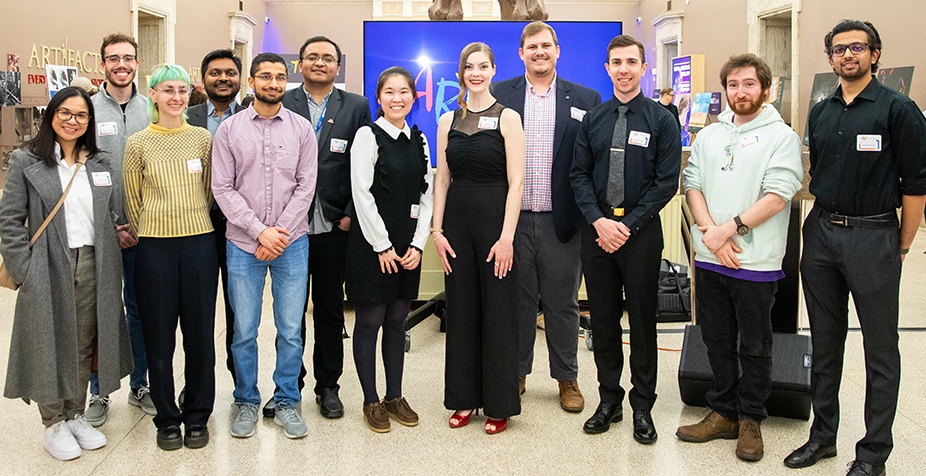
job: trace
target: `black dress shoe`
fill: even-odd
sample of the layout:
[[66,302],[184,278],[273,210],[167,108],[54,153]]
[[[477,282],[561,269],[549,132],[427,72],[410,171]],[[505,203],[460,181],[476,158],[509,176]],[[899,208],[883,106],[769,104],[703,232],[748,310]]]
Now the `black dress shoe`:
[[158,430],[156,438],[157,445],[160,449],[168,451],[178,449],[183,446],[183,437],[179,425],[172,425]]
[[825,446],[815,441],[808,441],[804,445],[793,451],[784,459],[784,464],[791,468],[802,468],[811,466],[822,458],[829,458],[837,456],[837,450],[835,445],[829,446]]
[[209,433],[206,425],[198,424],[190,425],[185,427],[185,435],[183,443],[188,448],[194,449],[203,447],[207,445],[209,441]]
[[886,472],[885,470],[885,466],[875,466],[869,463],[858,460],[852,462],[846,476],[884,476]]
[[343,405],[338,396],[338,389],[334,388],[322,388],[316,398],[316,402],[320,407],[320,412],[323,417],[333,419],[342,417],[344,413]]
[[657,433],[649,410],[635,410],[633,413],[633,437],[638,443],[645,444],[653,444],[657,439]]
[[618,403],[613,403],[601,402],[598,406],[594,414],[587,420],[583,426],[583,431],[589,434],[599,434],[609,430],[611,423],[621,421],[623,416],[622,411],[622,406]]
[[275,418],[275,402],[274,397],[271,396],[265,404],[262,409],[263,417],[268,418]]

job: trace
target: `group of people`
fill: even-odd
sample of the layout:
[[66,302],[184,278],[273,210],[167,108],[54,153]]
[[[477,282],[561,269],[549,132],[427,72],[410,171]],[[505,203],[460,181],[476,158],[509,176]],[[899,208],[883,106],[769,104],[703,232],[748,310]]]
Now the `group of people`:
[[[374,121],[366,98],[334,88],[342,54],[334,40],[310,37],[298,51],[304,84],[287,92],[287,63],[273,52],[255,56],[247,80],[255,99],[246,109],[237,103],[242,63],[229,49],[210,52],[201,65],[207,102],[187,110],[191,78],[177,65],[160,65],[149,78],[149,102],[134,87],[138,47],[130,36],[110,35],[101,48],[106,80],[95,97],[68,87],[51,98],[38,136],[14,154],[0,206],[0,253],[19,288],[5,396],[37,401],[45,427],[44,447],[58,459],[71,459],[107,443],[95,427],[105,422],[109,395],[131,371],[129,401],[156,415],[157,445],[164,450],[205,447],[215,394],[213,330],[218,275],[223,281],[228,369],[235,384],[233,437],[253,436],[260,413],[273,419],[287,438],[303,438],[308,430],[297,408],[307,372],[303,364],[309,291],[313,306],[315,399],[324,418],[345,414],[337,389],[343,365],[343,290],[357,311],[352,350],[363,394],[363,418],[372,431],[389,432],[391,420],[414,427],[420,419],[403,394],[404,320],[419,289],[421,255],[430,234],[445,274],[447,304],[444,402],[452,429],[466,426],[482,410],[488,435],[504,431],[519,410],[532,368],[538,306],[543,309],[552,378],[558,382],[562,410],[582,413],[586,403],[577,383],[578,289],[585,273],[600,403],[582,427],[587,434],[601,434],[623,419],[622,315],[629,315],[633,439],[645,445],[658,440],[651,412],[657,396],[656,307],[663,238],[659,213],[679,189],[681,146],[677,113],[644,96],[639,83],[647,70],[644,45],[629,35],[616,36],[608,46],[605,68],[614,86],[611,99],[555,74],[560,51],[554,28],[537,21],[524,27],[518,51],[526,74],[494,84],[495,62],[490,46],[472,42],[460,52],[458,108],[438,119],[436,173],[432,178],[426,137],[406,119],[417,97],[414,77],[401,66],[383,70],[376,85],[377,117]],[[897,346],[897,304],[901,262],[915,235],[926,197],[926,122],[912,101],[883,87],[874,78],[882,40],[871,23],[846,20],[825,36],[826,55],[841,81],[836,91],[809,113],[811,190],[818,198],[804,229],[803,279],[814,347],[812,376],[814,416],[809,442],[784,459],[788,467],[805,467],[834,454],[848,293],[852,292],[862,325],[869,382],[866,403],[866,433],[849,474],[882,474],[890,450],[900,368]],[[771,386],[771,311],[784,253],[791,199],[802,183],[801,141],[767,102],[771,69],[754,54],[731,56],[719,74],[730,108],[697,136],[681,181],[693,215],[698,314],[714,377],[708,417],[675,433],[684,442],[737,439],[737,457],[754,462],[765,454],[760,428]],[[273,394],[260,410],[256,338],[267,271],[271,274],[276,354]],[[178,322],[184,337],[185,386],[176,398],[172,364]],[[386,390],[381,399],[376,382],[376,343],[381,328]]]

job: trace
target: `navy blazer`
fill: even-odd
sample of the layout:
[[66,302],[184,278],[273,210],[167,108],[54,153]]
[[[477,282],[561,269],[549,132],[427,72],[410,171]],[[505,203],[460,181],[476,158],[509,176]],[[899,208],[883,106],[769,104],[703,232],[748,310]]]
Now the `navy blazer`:
[[[565,244],[575,235],[582,223],[580,211],[576,203],[569,176],[573,156],[575,137],[581,125],[582,117],[573,118],[573,107],[582,115],[601,103],[600,93],[575,83],[556,77],[556,116],[553,149],[553,159],[551,175],[551,189],[554,227],[557,238]],[[503,105],[516,111],[524,118],[524,106],[527,83],[525,75],[492,84],[492,94]]]
[[[207,104],[206,102],[187,108],[187,121],[190,125],[205,128],[207,128]],[[237,102],[233,102],[229,105],[232,115],[239,112],[244,109]]]
[[[352,205],[350,179],[350,151],[355,134],[360,127],[372,124],[369,102],[366,97],[333,88],[325,114],[322,128],[318,136],[318,171],[315,196],[314,200],[318,200],[323,214],[329,221],[335,222],[352,213]],[[293,111],[311,121],[308,99],[303,86],[286,91],[282,101],[283,107]],[[333,147],[332,143],[338,140],[347,141],[342,152],[335,152],[342,147]],[[314,202],[310,210],[314,210]]]

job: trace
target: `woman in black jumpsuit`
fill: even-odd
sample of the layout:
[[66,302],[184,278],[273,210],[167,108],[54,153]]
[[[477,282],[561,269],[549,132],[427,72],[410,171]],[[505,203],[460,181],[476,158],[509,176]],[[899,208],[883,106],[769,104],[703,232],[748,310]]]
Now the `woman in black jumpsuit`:
[[[409,128],[406,117],[417,97],[412,75],[402,67],[392,67],[381,73],[377,85],[377,100],[380,105],[379,117],[373,124],[359,129],[351,149],[351,178],[355,225],[349,231],[346,276],[346,293],[356,310],[353,344],[354,359],[364,396],[363,418],[374,432],[390,431],[389,416],[406,426],[417,426],[419,417],[411,408],[402,393],[405,336],[404,323],[409,311],[411,300],[417,298],[420,276],[420,257],[427,238],[431,214],[430,171],[426,140],[417,127]],[[383,331],[382,353],[387,384],[385,397],[381,402],[376,389],[376,369],[375,360],[377,337],[380,327]]]
[[438,134],[438,168],[435,186],[432,237],[446,274],[445,284],[447,299],[446,330],[445,407],[455,411],[449,422],[453,429],[469,424],[473,410],[483,408],[487,417],[485,432],[492,434],[506,430],[509,417],[520,413],[520,400],[518,392],[518,329],[516,316],[517,292],[516,270],[513,266],[513,240],[519,213],[523,186],[525,145],[519,114],[497,103],[488,90],[495,71],[494,59],[490,48],[482,43],[470,43],[461,53],[459,74],[461,91],[459,99],[460,109],[445,114],[440,118]]

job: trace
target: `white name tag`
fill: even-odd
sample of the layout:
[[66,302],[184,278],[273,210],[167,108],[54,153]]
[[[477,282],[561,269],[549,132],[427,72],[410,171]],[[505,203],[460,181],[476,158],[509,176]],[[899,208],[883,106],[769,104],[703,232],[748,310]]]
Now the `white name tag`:
[[117,126],[115,122],[105,122],[96,124],[98,136],[106,136],[113,135],[117,134]]
[[417,219],[419,216],[420,209],[420,205],[416,204],[412,204],[411,207],[410,213],[410,217],[413,219]]
[[478,124],[478,129],[490,130],[494,130],[498,128],[498,117],[480,117]]
[[203,172],[202,163],[200,159],[191,159],[187,161],[188,169],[191,174],[195,173],[199,173]]
[[882,140],[881,135],[867,135],[859,134],[857,137],[857,151],[882,151]]
[[750,136],[744,137],[741,141],[741,148],[745,148],[751,145],[753,145],[759,142],[759,136],[757,135],[752,135],[754,136]]
[[628,140],[629,144],[639,146],[644,148],[648,146],[650,139],[650,134],[648,133],[637,131],[631,131]]
[[571,117],[576,120],[580,122],[583,120],[586,113],[586,111],[575,107],[571,107]]
[[332,138],[330,144],[330,151],[334,153],[345,153],[347,150],[348,141],[343,139]]
[[91,173],[94,186],[111,186],[112,184],[111,176],[109,172],[95,172]]

